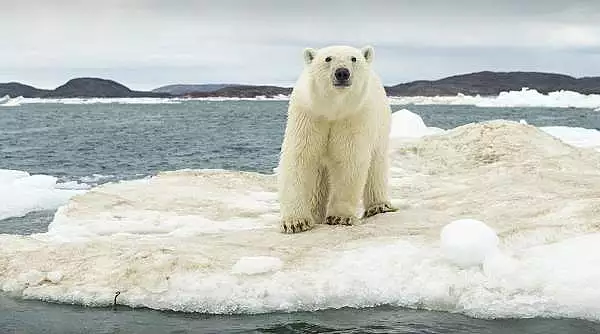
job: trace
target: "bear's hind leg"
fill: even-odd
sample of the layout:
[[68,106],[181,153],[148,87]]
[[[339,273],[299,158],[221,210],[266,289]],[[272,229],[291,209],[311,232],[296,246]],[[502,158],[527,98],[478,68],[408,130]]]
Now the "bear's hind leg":
[[368,152],[368,142],[362,138],[356,138],[356,132],[351,130],[338,129],[336,136],[332,138],[329,144],[330,159],[329,163],[330,171],[329,176],[331,183],[331,196],[326,219],[326,223],[332,225],[352,225],[356,223],[358,219],[356,213],[367,177],[369,165],[369,159],[365,157],[365,152]]
[[330,175],[332,187],[332,194],[326,219],[326,223],[330,225],[354,225],[359,218],[355,215],[357,210],[367,174],[366,170],[368,166],[362,164],[356,165],[351,163],[349,164],[339,164],[333,168],[337,171]]

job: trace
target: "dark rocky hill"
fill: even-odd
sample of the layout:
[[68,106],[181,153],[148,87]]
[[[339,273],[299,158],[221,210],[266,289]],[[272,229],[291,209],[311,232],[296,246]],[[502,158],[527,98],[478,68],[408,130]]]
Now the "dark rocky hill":
[[123,85],[114,81],[110,80],[95,78],[79,78],[70,80],[63,85],[48,93],[46,97],[131,97],[161,97],[170,96],[170,94],[148,92],[134,91]]
[[10,82],[8,83],[0,83],[0,97],[7,95],[14,97],[21,96],[29,98],[38,97],[48,93],[50,91],[40,89],[27,85],[15,82]]
[[40,98],[71,98],[80,97],[84,98],[95,97],[109,97],[113,98],[132,97],[170,97],[170,94],[139,91],[134,91],[121,84],[111,80],[96,78],[76,78],[69,81],[53,90],[44,90],[14,82],[10,83],[0,84],[0,96],[8,95],[12,97],[21,96],[31,98],[35,97]]
[[[503,91],[520,90],[525,87],[544,93],[562,90],[568,90],[586,94],[600,94],[600,77],[591,77],[575,78],[571,76],[551,73],[531,72],[494,72],[486,71],[459,75],[431,81],[421,80],[385,87],[389,96],[453,96],[459,93],[467,95],[496,95]],[[14,82],[0,84],[0,96],[49,97],[63,98],[68,97],[167,97],[176,96],[199,97],[232,97],[253,98],[259,96],[271,97],[282,94],[287,96],[292,92],[292,87],[283,87],[264,85],[257,86],[251,85],[182,85],[168,86],[161,92],[134,91],[115,81],[97,78],[77,78],[69,81],[63,85],[53,90],[44,90]],[[194,87],[200,91],[188,91]],[[183,89],[184,93],[177,93],[178,89]],[[172,93],[167,90],[173,88]]]
[[386,87],[387,95],[396,96],[418,96],[455,95],[459,93],[467,95],[496,95],[503,91],[520,90],[524,87],[536,90],[541,93],[547,93],[552,91],[569,90],[586,94],[595,93],[600,93],[600,77],[575,78],[570,76],[559,74],[535,72],[496,72],[484,71],[473,73],[453,76],[433,81],[422,80]]
[[196,92],[185,94],[185,96],[192,97],[230,97],[253,98],[260,96],[272,97],[279,95],[290,95],[292,88],[273,86],[263,86],[241,85],[236,85],[222,88],[212,92]]
[[212,92],[228,86],[234,86],[234,84],[176,84],[174,85],[169,85],[160,87],[152,90],[152,92],[159,93],[168,93],[174,95],[184,95],[189,93],[198,92]]

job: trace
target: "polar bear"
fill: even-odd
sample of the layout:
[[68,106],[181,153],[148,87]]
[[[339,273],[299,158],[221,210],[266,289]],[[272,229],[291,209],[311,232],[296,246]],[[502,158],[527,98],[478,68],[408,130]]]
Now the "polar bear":
[[278,169],[278,182],[282,229],[284,233],[295,233],[309,230],[319,223],[335,225],[352,225],[358,221],[357,212],[361,198],[365,209],[363,218],[397,210],[391,205],[388,193],[388,146],[391,117],[391,111],[386,93],[380,80],[371,67],[375,50],[370,46],[359,49],[347,46],[330,46],[317,50],[310,48],[304,50],[305,65],[294,87],[289,101],[288,114]]

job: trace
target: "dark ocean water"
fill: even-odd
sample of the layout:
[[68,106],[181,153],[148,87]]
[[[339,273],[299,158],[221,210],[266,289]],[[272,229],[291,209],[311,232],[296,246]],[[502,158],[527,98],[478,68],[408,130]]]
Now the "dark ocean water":
[[[143,177],[162,171],[189,168],[219,168],[270,173],[277,163],[284,127],[287,102],[259,101],[195,101],[179,104],[141,105],[102,104],[88,105],[28,104],[14,108],[0,108],[0,169],[13,169],[56,176],[64,181],[75,180],[92,184]],[[120,307],[115,310],[25,301],[0,294],[0,333],[229,333],[484,333],[600,333],[600,324],[572,319],[479,320],[457,314],[411,310],[393,307],[331,310],[305,313],[221,316],[177,313]],[[473,122],[495,119],[526,120],[531,124],[539,126],[560,125],[600,129],[600,113],[585,109],[521,108],[479,108],[470,106],[403,106],[422,116],[426,124],[447,129]],[[27,234],[45,231],[54,211],[45,211],[0,221],[0,233]],[[404,107],[394,106],[393,111]]]
[[[159,171],[187,168],[218,168],[271,173],[277,162],[285,125],[287,101],[195,101],[179,104],[143,105],[100,104],[88,105],[27,104],[17,108],[0,108],[0,168],[9,168],[52,175],[67,179],[76,179],[97,174],[105,176],[104,181],[136,177],[153,174]],[[517,121],[524,119],[536,126],[560,125],[593,128],[600,128],[600,113],[587,109],[531,108],[480,108],[469,106],[407,106],[408,110],[419,113],[427,125],[447,129],[473,122],[500,118]],[[394,111],[406,106],[393,106]]]

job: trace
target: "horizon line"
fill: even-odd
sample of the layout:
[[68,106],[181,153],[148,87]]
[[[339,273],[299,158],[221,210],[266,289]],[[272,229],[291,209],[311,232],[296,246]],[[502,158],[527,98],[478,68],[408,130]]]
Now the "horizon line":
[[[133,91],[141,91],[150,92],[156,89],[168,86],[177,85],[217,85],[240,86],[272,86],[286,88],[294,88],[295,83],[286,84],[268,83],[243,83],[239,82],[235,83],[229,82],[217,82],[195,83],[186,83],[182,82],[161,84],[148,90],[143,90],[133,89],[127,84],[122,81],[106,77],[92,76],[80,76],[76,77],[73,77],[52,88],[41,88],[35,85],[16,80],[4,82],[0,82],[0,84],[18,84],[25,85],[42,90],[53,90],[67,83],[72,80],[79,79],[90,79],[107,80],[115,82],[124,86]],[[531,71],[519,70],[502,70],[498,71],[488,70],[480,70],[482,71],[462,72],[442,77],[438,77],[434,79],[419,79],[389,84],[384,84],[384,86],[388,87],[422,81],[437,81],[453,77],[481,73],[527,73],[531,74],[535,73],[540,74],[550,74],[566,76],[576,79],[592,78],[596,78],[600,77],[592,75],[588,76],[575,76],[568,74],[557,72]]]

